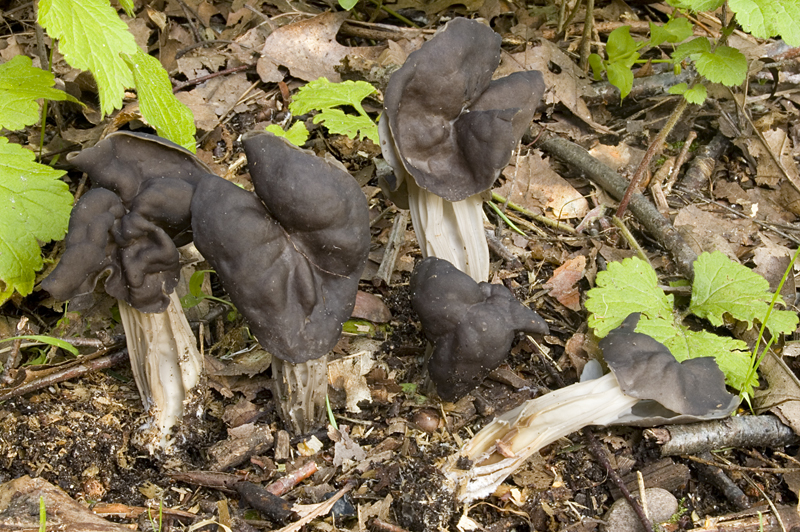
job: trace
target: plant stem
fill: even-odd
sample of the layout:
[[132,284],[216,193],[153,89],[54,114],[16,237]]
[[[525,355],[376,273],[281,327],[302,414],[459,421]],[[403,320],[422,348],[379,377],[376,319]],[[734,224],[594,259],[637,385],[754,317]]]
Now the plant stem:
[[665,142],[669,134],[678,122],[688,106],[688,101],[681,97],[680,102],[664,126],[649,147],[627,188],[616,213],[616,217],[621,219],[630,201],[632,195],[638,188],[653,158],[662,151]]

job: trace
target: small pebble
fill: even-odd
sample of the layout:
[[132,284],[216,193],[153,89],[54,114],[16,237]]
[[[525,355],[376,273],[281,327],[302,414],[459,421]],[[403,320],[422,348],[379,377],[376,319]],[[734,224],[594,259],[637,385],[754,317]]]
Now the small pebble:
[[[609,532],[644,532],[644,528],[638,517],[630,505],[624,498],[619,498],[612,506],[605,516],[606,525],[600,529]],[[669,520],[678,510],[678,500],[669,492],[660,488],[645,489],[648,507],[648,513],[653,523],[661,523]]]
[[436,411],[429,409],[420,409],[415,412],[412,417],[412,422],[414,426],[427,433],[432,433],[437,430],[440,422],[440,416]]

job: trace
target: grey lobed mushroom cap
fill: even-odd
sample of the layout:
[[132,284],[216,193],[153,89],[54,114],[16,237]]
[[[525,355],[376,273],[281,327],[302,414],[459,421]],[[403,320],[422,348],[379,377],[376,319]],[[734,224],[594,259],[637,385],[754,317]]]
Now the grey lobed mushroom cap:
[[66,250],[58,265],[41,285],[55,297],[64,300],[91,292],[101,274],[109,273],[105,283],[106,292],[113,297],[123,300],[141,312],[163,312],[169,304],[168,296],[178,283],[180,268],[177,246],[191,241],[191,200],[194,188],[202,178],[212,174],[192,153],[177,145],[154,135],[117,131],[93,147],[68,157],[70,161],[89,175],[94,188],[80,199],[73,210],[66,239]]
[[[381,122],[381,145],[384,156],[397,172],[399,164],[413,176],[419,186],[450,201],[459,201],[488,189],[508,162],[513,149],[528,127],[545,89],[542,74],[536,71],[520,72],[492,81],[491,76],[500,63],[501,37],[490,28],[476,21],[457,17],[448,23],[438,34],[409,56],[405,64],[392,75],[385,93],[385,112]],[[396,180],[388,184],[394,191],[402,184]]]
[[456,400],[478,386],[488,374],[508,356],[513,340],[518,332],[546,334],[549,326],[535,312],[518,302],[506,287],[483,282],[478,283],[447,261],[429,256],[415,267],[410,283],[412,306],[419,316],[425,336],[433,345],[433,353],[428,363],[428,370],[440,396],[447,401]]
[[355,180],[344,171],[268,133],[246,134],[243,140],[257,196],[221,179],[205,179],[197,188],[192,203],[194,240],[197,248],[214,267],[232,301],[247,320],[254,335],[266,350],[283,360],[299,363],[321,357],[331,350],[340,336],[342,324],[352,313],[360,275],[366,263],[370,240],[367,201]]
[[693,421],[698,418],[710,419],[728,416],[738,406],[739,398],[727,392],[724,375],[712,357],[706,357],[677,361],[666,346],[649,336],[635,331],[640,317],[640,313],[633,313],[626,318],[620,327],[613,330],[599,342],[605,360],[625,394],[644,400],[633,407],[632,415],[622,419],[617,423],[648,425]]

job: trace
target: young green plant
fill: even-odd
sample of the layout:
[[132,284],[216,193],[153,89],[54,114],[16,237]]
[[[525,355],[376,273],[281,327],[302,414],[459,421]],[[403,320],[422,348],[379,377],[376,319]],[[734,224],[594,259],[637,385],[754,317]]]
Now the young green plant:
[[586,307],[590,314],[588,323],[598,337],[603,338],[631,313],[640,312],[642,316],[636,328],[637,332],[644,333],[664,344],[678,361],[712,355],[725,375],[727,384],[740,391],[743,397],[751,396],[757,381],[748,347],[744,341],[704,331],[694,331],[682,322],[690,314],[706,320],[716,327],[724,325],[726,316],[753,326],[754,320],[761,320],[772,336],[791,333],[797,328],[798,320],[796,313],[783,310],[768,311],[770,300],[783,305],[783,300],[769,291],[769,284],[764,278],[717,252],[701,254],[694,264],[695,277],[692,285],[691,300],[687,308],[679,311],[675,309],[673,296],[665,294],[658,284],[656,273],[649,264],[637,258],[610,263],[607,271],[598,273],[596,286],[587,293]]
[[[289,105],[289,109],[295,117],[314,111],[318,111],[313,118],[313,123],[324,125],[331,134],[345,135],[353,139],[367,138],[378,144],[378,127],[364,109],[362,103],[365,98],[376,92],[375,86],[363,81],[346,81],[339,83],[333,83],[324,78],[319,78],[300,88]],[[266,130],[278,136],[284,137],[297,146],[301,146],[308,140],[308,132],[304,124],[297,122],[286,131],[274,124],[267,127]],[[345,112],[342,107],[354,109],[357,114]]]

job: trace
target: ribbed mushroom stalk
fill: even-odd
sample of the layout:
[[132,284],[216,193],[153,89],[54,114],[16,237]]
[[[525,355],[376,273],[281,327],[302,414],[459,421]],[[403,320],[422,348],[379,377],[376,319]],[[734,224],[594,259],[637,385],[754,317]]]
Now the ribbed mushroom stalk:
[[118,300],[133,373],[147,416],[141,431],[133,435],[133,442],[153,453],[173,451],[175,441],[187,436],[176,430],[183,416],[201,416],[204,394],[203,361],[174,289],[180,276],[179,254],[175,245],[190,242],[190,206],[194,187],[210,171],[188,151],[166,140],[150,135],[119,132],[109,136],[94,147],[70,156],[69,160],[89,175],[94,187],[78,201],[73,210],[66,239],[66,249],[57,266],[41,285],[58,299],[67,300],[92,292],[98,279],[106,272],[105,287],[107,293]]
[[[649,336],[635,332],[640,314],[631,314],[622,325],[600,342],[604,358],[612,372],[598,379],[574,384],[529,401],[497,418],[475,435],[458,454],[449,458],[444,467],[444,475],[455,483],[457,499],[466,502],[491,495],[501,483],[539,449],[587,425],[607,425],[621,422],[648,425],[694,421],[726,417],[738,406],[738,398],[725,390],[724,376],[712,358],[697,358],[678,363],[667,348]],[[465,459],[472,464],[467,470],[459,466]]]
[[490,28],[478,22],[457,17],[418,50],[410,54],[405,64],[392,75],[384,95],[385,110],[379,124],[382,154],[395,171],[385,184],[400,207],[408,205],[423,256],[434,256],[447,260],[477,281],[487,281],[489,272],[489,253],[484,232],[481,194],[491,187],[529,125],[544,91],[543,77],[538,71],[518,72],[494,81],[491,75],[499,65],[501,37]]

